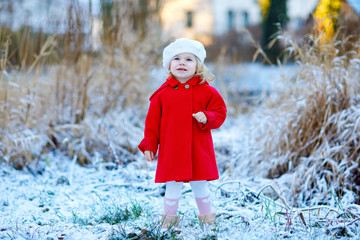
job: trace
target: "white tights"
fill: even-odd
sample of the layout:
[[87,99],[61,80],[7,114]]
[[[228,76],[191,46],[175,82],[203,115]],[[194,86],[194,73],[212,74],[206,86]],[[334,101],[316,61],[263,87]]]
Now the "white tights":
[[[191,181],[189,182],[193,192],[196,198],[201,198],[206,197],[210,195],[210,192],[208,188],[208,182],[204,180],[205,181]],[[168,198],[172,199],[176,199],[180,198],[181,192],[183,186],[183,182],[179,182],[171,181],[170,182],[166,182],[166,188],[165,197]]]

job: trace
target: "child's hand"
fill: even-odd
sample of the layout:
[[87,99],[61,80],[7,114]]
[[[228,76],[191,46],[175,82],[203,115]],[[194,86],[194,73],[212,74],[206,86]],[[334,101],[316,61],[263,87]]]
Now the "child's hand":
[[143,153],[145,154],[145,159],[150,162],[153,162],[154,160],[154,153],[151,151],[147,150]]
[[197,112],[199,113],[193,114],[191,115],[199,122],[203,124],[206,124],[207,123],[207,119],[206,115],[202,112]]

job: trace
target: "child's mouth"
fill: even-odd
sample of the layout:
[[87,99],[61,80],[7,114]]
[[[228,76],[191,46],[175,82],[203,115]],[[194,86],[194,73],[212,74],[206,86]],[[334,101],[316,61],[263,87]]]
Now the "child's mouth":
[[187,71],[187,70],[183,68],[180,68],[176,70],[180,71]]

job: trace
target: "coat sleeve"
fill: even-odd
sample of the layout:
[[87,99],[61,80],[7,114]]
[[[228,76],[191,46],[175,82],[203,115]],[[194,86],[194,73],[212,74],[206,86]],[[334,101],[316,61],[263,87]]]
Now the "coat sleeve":
[[227,111],[225,103],[223,99],[216,89],[215,88],[211,88],[211,95],[205,111],[203,111],[207,118],[207,122],[208,123],[204,124],[199,123],[201,131],[202,130],[210,130],[219,128],[222,125],[226,118],[226,113]]
[[150,105],[147,116],[145,121],[145,125],[144,138],[140,143],[138,147],[144,154],[145,150],[151,150],[155,155],[156,155],[158,148],[160,132],[161,111],[161,107],[159,99],[157,94],[157,96],[151,98]]

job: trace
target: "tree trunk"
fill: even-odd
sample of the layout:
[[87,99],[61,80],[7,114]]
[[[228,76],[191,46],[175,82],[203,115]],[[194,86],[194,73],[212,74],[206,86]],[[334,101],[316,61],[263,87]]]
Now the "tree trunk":
[[279,41],[278,41],[270,47],[269,44],[273,39],[277,37],[277,34],[281,28],[283,28],[286,23],[288,19],[287,14],[287,0],[271,0],[270,8],[269,13],[266,19],[264,19],[263,25],[263,29],[262,46],[269,59],[274,63],[276,63],[276,60],[280,58],[281,53],[283,49]]

